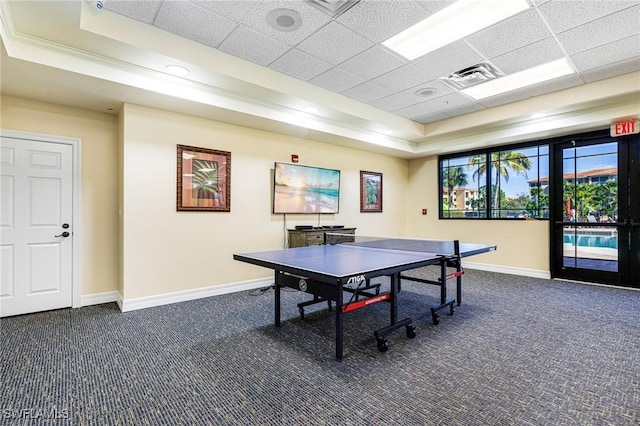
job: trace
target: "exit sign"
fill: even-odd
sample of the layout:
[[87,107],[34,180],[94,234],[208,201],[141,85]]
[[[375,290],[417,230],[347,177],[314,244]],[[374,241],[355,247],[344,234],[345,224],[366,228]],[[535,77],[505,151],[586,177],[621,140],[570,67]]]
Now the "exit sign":
[[619,122],[611,125],[610,132],[611,136],[619,136],[631,134],[635,134],[640,133],[640,120],[631,120],[629,121]]

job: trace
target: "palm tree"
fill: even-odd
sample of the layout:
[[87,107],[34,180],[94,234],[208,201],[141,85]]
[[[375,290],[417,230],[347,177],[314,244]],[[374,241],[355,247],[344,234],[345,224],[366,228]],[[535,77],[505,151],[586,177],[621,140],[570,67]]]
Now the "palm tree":
[[448,188],[448,209],[451,210],[453,206],[453,191],[455,187],[463,186],[467,184],[467,176],[462,166],[455,166],[447,169],[443,174],[442,180],[443,186]]
[[366,204],[369,206],[374,206],[378,204],[378,193],[379,187],[378,182],[372,179],[366,179]]
[[198,159],[193,159],[193,166],[192,189],[196,191],[196,198],[201,199],[216,199],[219,195],[218,172],[218,163],[214,161],[209,161]]
[[[495,170],[495,175],[493,185],[495,185],[495,190],[493,194],[493,200],[492,209],[496,209],[500,208],[500,185],[501,177],[505,179],[505,183],[509,181],[510,171],[513,171],[517,175],[527,176],[527,172],[531,166],[531,161],[526,155],[512,151],[503,151],[491,154],[491,162],[492,166]],[[473,177],[474,181],[476,177],[480,178],[487,173],[487,167],[486,156],[482,154],[470,158],[468,166],[475,167]]]

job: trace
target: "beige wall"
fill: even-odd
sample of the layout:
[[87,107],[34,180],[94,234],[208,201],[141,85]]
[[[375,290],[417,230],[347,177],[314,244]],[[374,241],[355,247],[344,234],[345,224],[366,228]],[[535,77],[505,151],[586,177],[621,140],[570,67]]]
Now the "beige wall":
[[[233,261],[233,253],[284,247],[284,216],[271,214],[272,170],[275,161],[290,162],[290,154],[299,154],[300,164],[341,169],[340,214],[321,216],[321,224],[337,224],[357,227],[360,235],[398,235],[429,238],[458,238],[465,241],[498,244],[498,252],[475,257],[469,261],[517,270],[548,271],[548,223],[544,221],[438,221],[437,159],[433,157],[409,161],[169,112],[125,104],[119,117],[5,96],[2,100],[2,128],[82,139],[82,191],[83,239],[82,243],[83,295],[119,290],[124,300],[232,283],[269,276],[270,271]],[[231,213],[176,212],[176,144],[231,151]],[[359,170],[382,172],[384,181],[384,212],[361,214],[359,208]],[[287,215],[287,226],[318,224],[318,216]],[[422,208],[428,208],[428,216],[421,215]]]
[[[321,225],[337,224],[357,227],[360,234],[400,235],[406,228],[405,204],[408,197],[406,184],[407,161],[311,141],[133,105],[124,105],[124,146],[123,157],[124,185],[122,197],[123,249],[122,259],[123,299],[128,299],[236,282],[269,276],[270,271],[232,260],[233,253],[282,248],[285,240],[283,216],[271,214],[272,172],[275,161],[290,162],[291,154],[299,154],[300,164],[341,169],[340,214],[321,216]],[[221,150],[231,152],[231,212],[176,212],[176,148],[178,144]],[[359,202],[359,170],[368,170],[384,173],[384,213],[361,214]],[[287,227],[298,224],[317,225],[318,215],[287,215]]]
[[81,213],[82,217],[82,239],[81,243],[82,263],[82,284],[81,294],[86,295],[117,290],[117,258],[118,254],[117,221],[117,118],[112,115],[86,111],[6,96],[1,96],[0,101],[0,126],[4,129],[75,138],[81,139],[82,199]]
[[[407,224],[408,234],[416,238],[457,239],[467,242],[497,244],[498,251],[470,258],[469,262],[499,265],[505,269],[524,269],[533,274],[549,271],[549,223],[545,220],[510,221],[506,220],[486,221],[470,220],[438,220],[438,161],[436,157],[409,160],[408,177],[408,189],[410,196],[407,203]],[[422,215],[422,208],[428,208],[427,216]]]

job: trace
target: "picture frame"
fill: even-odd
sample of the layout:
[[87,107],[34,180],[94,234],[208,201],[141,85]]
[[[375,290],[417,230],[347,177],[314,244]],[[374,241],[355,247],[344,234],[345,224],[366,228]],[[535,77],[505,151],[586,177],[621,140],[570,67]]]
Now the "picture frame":
[[383,212],[383,177],[382,173],[367,171],[360,171],[360,210],[362,213],[375,212]]
[[183,145],[177,145],[177,176],[176,211],[195,211],[230,212],[231,184],[230,180],[231,164],[231,152]]

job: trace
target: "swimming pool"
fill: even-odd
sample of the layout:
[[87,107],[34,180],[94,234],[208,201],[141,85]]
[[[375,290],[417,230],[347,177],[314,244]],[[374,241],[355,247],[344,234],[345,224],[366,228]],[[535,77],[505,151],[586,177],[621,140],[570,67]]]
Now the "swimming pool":
[[[563,243],[585,247],[607,248],[618,249],[618,235],[614,235],[610,234],[606,235],[588,235],[572,232],[570,233],[564,232]],[[577,244],[575,243],[577,238]]]

